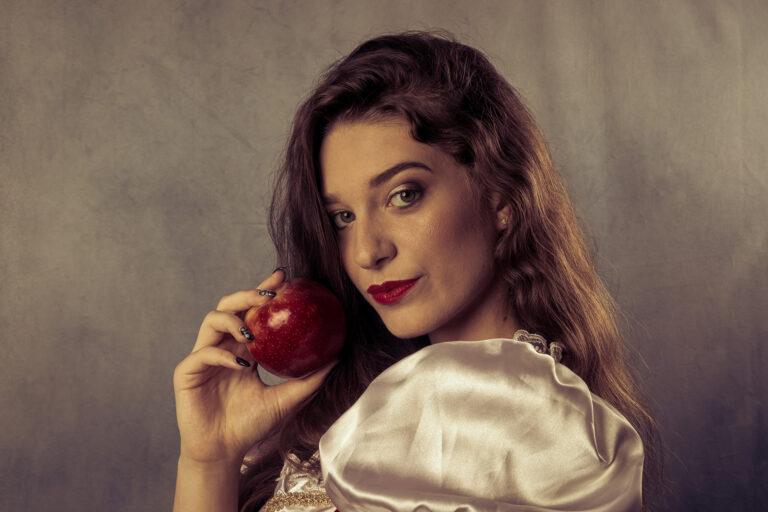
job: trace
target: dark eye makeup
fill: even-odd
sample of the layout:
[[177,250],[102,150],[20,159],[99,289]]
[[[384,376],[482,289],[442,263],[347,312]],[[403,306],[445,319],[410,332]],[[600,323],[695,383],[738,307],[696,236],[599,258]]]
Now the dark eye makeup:
[[[392,206],[398,209],[402,209],[409,208],[420,200],[424,193],[424,187],[416,183],[409,182],[399,186],[389,196],[387,200],[387,206]],[[328,214],[331,221],[337,230],[343,229],[353,221],[355,220],[355,214],[346,210],[338,210]]]

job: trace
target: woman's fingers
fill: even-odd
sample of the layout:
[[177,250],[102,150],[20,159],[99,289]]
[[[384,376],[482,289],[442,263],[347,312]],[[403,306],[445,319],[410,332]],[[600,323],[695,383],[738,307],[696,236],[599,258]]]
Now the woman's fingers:
[[278,269],[254,289],[240,291],[223,297],[219,302],[216,308],[217,310],[232,313],[237,313],[248,309],[254,306],[262,305],[268,302],[273,297],[270,295],[265,295],[259,291],[270,291],[275,289],[285,278],[285,274],[282,269]]
[[236,356],[230,351],[218,347],[210,346],[206,346],[190,354],[178,364],[174,372],[174,387],[176,391],[193,388],[200,384],[200,376],[212,367],[221,367],[240,371],[247,367],[252,366],[249,362]]
[[271,290],[277,287],[285,278],[285,273],[283,269],[279,268],[259,285],[257,289],[239,291],[223,297],[219,302],[215,310],[207,314],[200,328],[193,350],[198,350],[204,347],[219,344],[228,333],[234,340],[243,343],[252,340],[252,334],[245,326],[239,314],[252,307],[264,305],[271,300],[272,296],[259,292],[265,290]]
[[270,387],[269,390],[275,392],[279,409],[283,411],[290,411],[313,392],[321,386],[324,380],[330,371],[339,361],[333,361],[324,367],[303,378],[295,380],[290,380],[276,386]]
[[284,267],[278,267],[272,274],[259,284],[257,288],[264,289],[272,289],[279,284],[284,281],[287,275]]
[[211,311],[206,316],[200,328],[193,350],[198,350],[207,346],[217,345],[228,334],[235,340],[242,343],[252,340],[253,336],[238,316],[230,313],[219,311]]

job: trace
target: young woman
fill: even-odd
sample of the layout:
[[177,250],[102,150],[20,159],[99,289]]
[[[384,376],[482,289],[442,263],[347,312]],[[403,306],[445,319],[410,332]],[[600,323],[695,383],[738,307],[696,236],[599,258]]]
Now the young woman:
[[644,486],[646,507],[656,478],[655,427],[630,372],[616,322],[613,303],[594,270],[568,196],[554,170],[544,140],[517,94],[480,52],[442,36],[412,32],[370,39],[332,67],[298,111],[273,197],[270,229],[280,260],[293,275],[311,278],[330,287],[345,304],[349,334],[338,361],[305,378],[265,387],[249,362],[242,312],[271,299],[263,293],[289,277],[281,267],[256,288],[227,295],[204,320],[193,352],[177,366],[174,377],[181,445],[174,510],[187,510],[492,510],[640,510]]

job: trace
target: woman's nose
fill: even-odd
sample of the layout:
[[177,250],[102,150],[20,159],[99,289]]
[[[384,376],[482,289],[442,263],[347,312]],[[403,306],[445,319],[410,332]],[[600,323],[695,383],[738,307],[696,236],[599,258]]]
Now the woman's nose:
[[355,263],[359,266],[366,269],[378,268],[387,261],[392,259],[396,254],[396,248],[390,237],[386,236],[385,230],[380,226],[374,223],[358,223],[354,236],[353,249],[354,253],[353,255]]

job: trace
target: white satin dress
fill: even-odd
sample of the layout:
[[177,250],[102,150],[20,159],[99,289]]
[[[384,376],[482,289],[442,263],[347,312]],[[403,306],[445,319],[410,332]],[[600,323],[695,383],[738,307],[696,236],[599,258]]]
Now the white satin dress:
[[358,400],[322,437],[319,446],[322,474],[296,470],[286,464],[278,482],[275,496],[262,508],[264,512],[334,511],[395,512],[568,511],[601,512],[637,511],[641,510],[643,451],[641,439],[625,418],[606,402],[591,393],[581,378],[547,354],[547,343],[542,337],[520,330],[512,338],[438,343],[424,348],[393,365],[377,377]]

